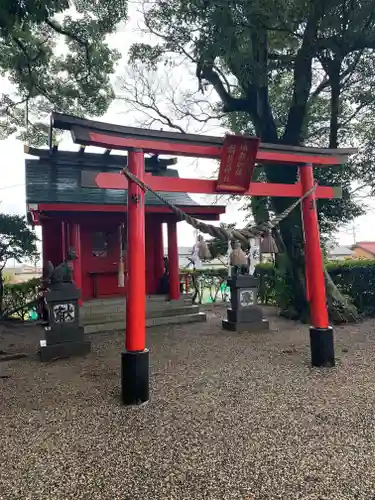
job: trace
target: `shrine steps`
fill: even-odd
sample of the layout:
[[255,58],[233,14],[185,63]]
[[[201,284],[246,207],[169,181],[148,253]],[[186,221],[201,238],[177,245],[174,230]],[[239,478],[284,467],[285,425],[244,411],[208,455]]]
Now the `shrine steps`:
[[[191,305],[191,297],[184,297],[177,301],[167,301],[166,297],[162,296],[149,296],[146,302],[146,326],[150,327],[206,321],[206,314],[199,312],[199,306]],[[85,302],[81,310],[81,320],[86,334],[89,334],[124,329],[126,320],[126,306],[124,298],[113,298],[111,299],[101,299]]]

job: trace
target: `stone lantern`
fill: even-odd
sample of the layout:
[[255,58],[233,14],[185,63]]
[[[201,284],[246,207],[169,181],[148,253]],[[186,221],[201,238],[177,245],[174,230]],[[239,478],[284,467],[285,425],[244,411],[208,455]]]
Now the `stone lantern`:
[[228,279],[228,284],[231,294],[231,307],[227,309],[227,319],[222,321],[223,328],[227,330],[242,332],[264,331],[269,329],[269,322],[263,316],[263,311],[257,304],[257,299],[259,284],[259,278],[253,276],[256,266],[260,259],[259,241],[255,238],[250,241],[249,263],[238,242],[232,242],[232,252],[230,258],[231,273]]

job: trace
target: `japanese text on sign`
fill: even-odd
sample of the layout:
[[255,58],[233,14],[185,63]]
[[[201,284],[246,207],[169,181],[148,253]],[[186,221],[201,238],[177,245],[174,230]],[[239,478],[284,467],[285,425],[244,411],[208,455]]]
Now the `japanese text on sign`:
[[64,304],[55,304],[53,307],[53,319],[55,323],[69,323],[74,321],[75,319],[75,308],[74,304],[70,303],[66,303]]
[[249,187],[255,164],[256,155],[259,143],[257,138],[238,136],[233,136],[227,135],[224,142],[217,187],[217,191],[240,192],[245,192]]

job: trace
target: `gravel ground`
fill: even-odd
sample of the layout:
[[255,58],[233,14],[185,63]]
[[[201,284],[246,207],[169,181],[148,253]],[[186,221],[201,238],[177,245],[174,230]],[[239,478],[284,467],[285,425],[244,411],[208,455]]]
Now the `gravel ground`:
[[[0,364],[0,370],[10,377],[0,379],[1,408],[0,421],[0,499],[13,500],[97,500],[221,500],[249,500],[294,499],[313,500],[356,499],[371,500],[375,499],[374,380],[375,352],[374,320],[358,326],[336,328],[336,352],[338,363],[335,369],[310,369],[309,364],[308,335],[306,327],[272,317],[270,333],[237,335],[221,331],[218,313],[210,312],[208,323],[165,329],[155,329],[148,333],[152,360],[152,399],[147,406],[135,408],[122,407],[119,402],[119,365],[122,340],[120,333],[93,336],[93,353],[84,359],[60,360],[43,366],[31,357]],[[7,352],[33,349],[37,335],[34,328],[0,332],[0,348]]]

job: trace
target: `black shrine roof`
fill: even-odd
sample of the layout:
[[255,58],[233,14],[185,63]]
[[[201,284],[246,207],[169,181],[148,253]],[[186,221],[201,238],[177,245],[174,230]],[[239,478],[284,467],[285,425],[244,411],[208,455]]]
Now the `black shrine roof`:
[[[56,148],[52,150],[25,147],[25,153],[38,158],[25,160],[26,191],[26,203],[52,203],[121,205],[127,203],[127,191],[81,187],[81,173],[84,169],[99,172],[119,172],[127,163],[127,156],[111,154],[109,150],[102,154],[85,152],[83,147],[78,152],[60,151]],[[157,157],[145,158],[145,171],[160,176],[179,177],[177,169],[167,168],[176,162],[175,158],[161,159]],[[163,192],[163,196],[172,203],[181,207],[202,206],[196,202],[186,193],[173,193]],[[146,193],[146,206],[159,206],[163,203],[150,193]]]

